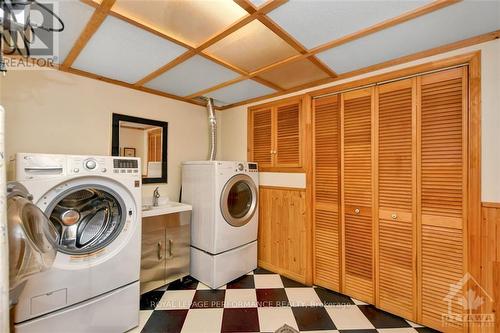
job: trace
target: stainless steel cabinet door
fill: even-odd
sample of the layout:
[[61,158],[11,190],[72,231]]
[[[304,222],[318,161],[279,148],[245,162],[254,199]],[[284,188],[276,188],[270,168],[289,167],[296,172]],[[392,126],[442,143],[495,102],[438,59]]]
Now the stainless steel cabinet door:
[[140,288],[141,294],[150,290],[157,288],[166,284],[165,276],[166,262],[166,258],[165,251],[166,247],[165,238],[165,219],[160,216],[143,219],[142,230],[142,244],[141,261],[140,284]]
[[182,212],[180,213],[165,215],[166,231],[166,238],[165,242],[166,246],[166,283],[170,282],[186,276],[190,274],[189,265],[190,267],[190,222],[191,212]]

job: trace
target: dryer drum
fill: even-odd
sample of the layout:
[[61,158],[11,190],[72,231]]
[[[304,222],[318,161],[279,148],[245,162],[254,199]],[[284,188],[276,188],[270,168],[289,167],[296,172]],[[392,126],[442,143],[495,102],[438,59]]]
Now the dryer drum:
[[[94,187],[92,188],[86,188],[61,195],[56,203],[50,212],[50,219],[57,229],[60,235],[59,251],[70,254],[88,254],[99,250],[103,248],[115,239],[122,230],[125,219],[123,203],[110,191]],[[68,216],[72,217],[68,224]]]

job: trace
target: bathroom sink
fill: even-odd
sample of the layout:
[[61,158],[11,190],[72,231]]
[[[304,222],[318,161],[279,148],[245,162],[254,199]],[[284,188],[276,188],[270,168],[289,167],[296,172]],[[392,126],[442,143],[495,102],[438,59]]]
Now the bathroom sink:
[[163,203],[156,206],[149,204],[142,205],[142,216],[145,217],[155,216],[167,214],[176,213],[184,211],[189,211],[193,208],[189,205],[177,202],[169,201]]

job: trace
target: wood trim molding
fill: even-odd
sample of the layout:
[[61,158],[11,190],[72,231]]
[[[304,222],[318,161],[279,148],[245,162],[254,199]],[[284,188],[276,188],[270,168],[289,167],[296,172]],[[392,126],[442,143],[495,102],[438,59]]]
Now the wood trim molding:
[[62,69],[66,69],[70,67],[76,59],[88,42],[104,21],[110,11],[116,0],[103,0],[100,5],[96,8],[89,21],[83,30],[70,51],[61,66]]
[[306,192],[306,188],[292,187],[277,186],[267,185],[259,185],[259,188],[266,189],[278,190],[287,191],[297,191]]
[[492,208],[499,209],[500,209],[500,202],[482,202],[482,207]]

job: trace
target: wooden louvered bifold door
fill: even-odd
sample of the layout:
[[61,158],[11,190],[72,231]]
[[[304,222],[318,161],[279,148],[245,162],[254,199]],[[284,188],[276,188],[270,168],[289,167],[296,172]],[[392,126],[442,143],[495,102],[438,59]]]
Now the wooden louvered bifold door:
[[373,204],[372,163],[372,143],[373,89],[369,88],[350,92],[342,94],[341,120],[342,142],[342,177],[343,183],[342,194],[342,202],[343,214],[342,218],[343,232],[343,291],[350,296],[369,303],[374,303],[373,254],[373,232],[372,209]]
[[443,323],[443,318],[455,314],[462,314],[463,308],[460,302],[464,290],[450,288],[454,283],[459,286],[465,272],[466,256],[466,218],[467,176],[467,126],[467,77],[466,66],[423,76],[421,78],[420,136],[421,140],[420,154],[421,164],[419,191],[420,196],[421,246],[420,250],[421,270],[421,305],[420,322],[442,331],[465,331],[465,325],[453,320]]
[[255,110],[251,112],[251,117],[250,121],[252,122],[251,131],[252,129],[250,142],[252,155],[250,161],[259,163],[259,167],[269,167],[273,165],[273,148],[272,109],[263,109],[261,110]]
[[301,106],[301,102],[294,102],[289,104],[277,106],[276,109],[277,129],[276,134],[276,165],[282,167],[299,167],[301,159],[301,151],[300,118],[301,114],[300,110]]
[[379,219],[377,227],[378,243],[378,271],[377,288],[378,292],[377,305],[382,309],[412,320],[416,315],[416,232],[415,224],[416,216],[416,178],[416,78],[385,84],[377,87],[378,93],[377,103],[378,115],[378,198]]
[[340,95],[335,95],[314,100],[313,105],[313,170],[314,224],[314,284],[338,291],[340,291],[340,252],[341,246],[340,242],[339,197],[340,141]]

